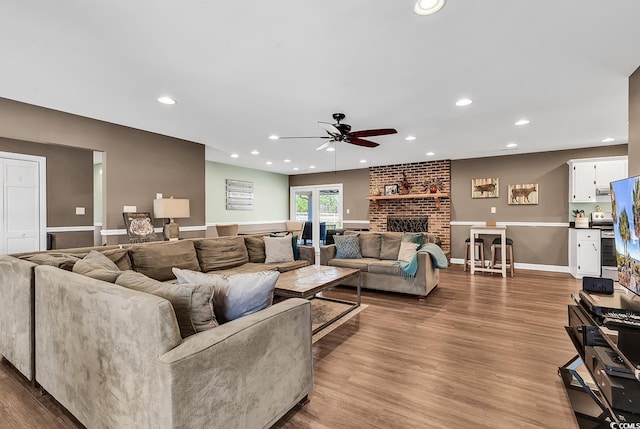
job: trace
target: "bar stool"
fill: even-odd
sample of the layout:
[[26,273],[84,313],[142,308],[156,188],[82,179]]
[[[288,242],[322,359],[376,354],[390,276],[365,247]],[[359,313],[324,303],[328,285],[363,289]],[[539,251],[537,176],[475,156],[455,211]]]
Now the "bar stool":
[[[494,268],[501,267],[501,258],[497,258],[497,252],[501,250],[501,238],[497,237],[492,241],[491,248],[491,255],[490,268]],[[509,238],[506,238],[506,245],[505,245],[507,257],[506,260],[506,266],[510,269],[511,277],[515,276],[514,275],[514,268],[513,245],[513,240]]]
[[[474,264],[482,267],[483,268],[485,267],[484,248],[484,240],[481,238],[474,238],[474,244],[476,248],[474,250]],[[467,266],[471,264],[471,261],[469,260],[470,246],[470,238],[465,239],[465,250],[464,267],[464,271],[467,271]]]

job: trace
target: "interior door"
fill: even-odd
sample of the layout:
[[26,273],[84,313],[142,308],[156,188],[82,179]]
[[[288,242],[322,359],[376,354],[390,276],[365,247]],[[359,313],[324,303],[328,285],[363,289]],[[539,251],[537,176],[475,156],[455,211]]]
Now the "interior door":
[[42,250],[46,247],[46,232],[44,231],[43,216],[41,205],[41,178],[40,163],[36,161],[18,159],[0,158],[0,253],[15,253]]

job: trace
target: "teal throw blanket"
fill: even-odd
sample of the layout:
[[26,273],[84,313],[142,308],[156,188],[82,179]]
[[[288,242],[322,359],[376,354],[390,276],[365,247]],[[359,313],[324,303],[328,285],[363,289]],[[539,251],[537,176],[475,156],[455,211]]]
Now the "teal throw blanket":
[[433,243],[425,243],[416,254],[409,263],[405,262],[400,262],[400,266],[404,276],[414,277],[418,268],[418,252],[427,253],[430,255],[433,266],[439,269],[446,269],[448,266],[448,262],[444,253],[440,247]]

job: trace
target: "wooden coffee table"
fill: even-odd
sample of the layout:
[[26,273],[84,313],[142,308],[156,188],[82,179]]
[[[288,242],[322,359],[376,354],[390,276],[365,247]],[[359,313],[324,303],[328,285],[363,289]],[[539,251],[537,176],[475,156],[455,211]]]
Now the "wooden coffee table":
[[[318,265],[312,265],[298,269],[281,273],[276,284],[274,293],[276,297],[281,297],[285,298],[294,297],[311,299],[313,312],[313,300],[322,300],[335,302],[349,305],[345,310],[325,321],[323,320],[320,326],[313,329],[314,334],[360,306],[361,302],[361,289],[359,273],[359,269],[337,267]],[[321,296],[317,296],[317,294],[341,283],[358,275],[358,281],[356,291],[356,302],[342,300]]]

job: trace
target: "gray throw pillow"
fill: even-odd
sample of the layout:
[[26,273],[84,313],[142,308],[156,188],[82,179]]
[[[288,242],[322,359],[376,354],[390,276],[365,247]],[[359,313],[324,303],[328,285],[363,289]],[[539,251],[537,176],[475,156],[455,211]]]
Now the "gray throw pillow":
[[346,235],[342,236],[334,236],[334,240],[336,247],[336,253],[335,258],[340,259],[352,259],[363,258],[360,252],[359,243],[359,235]]
[[291,236],[286,236],[282,237],[264,237],[266,259],[265,257],[265,263],[267,264],[283,262],[294,262],[294,255]]
[[156,242],[133,245],[129,250],[135,270],[147,276],[160,281],[172,280],[174,277],[170,268],[175,267],[197,271],[201,270],[193,241],[189,240],[176,241],[160,243]]
[[256,312],[272,305],[274,288],[280,273],[276,271],[264,271],[256,273],[238,274],[228,276],[214,273],[205,273],[173,268],[173,272],[179,283],[194,283],[211,285],[215,291],[213,300],[215,313],[220,323],[224,323]]
[[74,264],[72,271],[92,278],[109,282],[114,283],[118,277],[123,273],[112,260],[98,251],[92,250],[88,255]]
[[182,337],[184,338],[196,333],[211,329],[219,325],[213,307],[213,289],[210,285],[194,284],[178,284],[164,283],[150,278],[140,273],[132,271],[128,271],[121,273],[115,284],[131,289],[155,295],[167,299],[172,304]]

